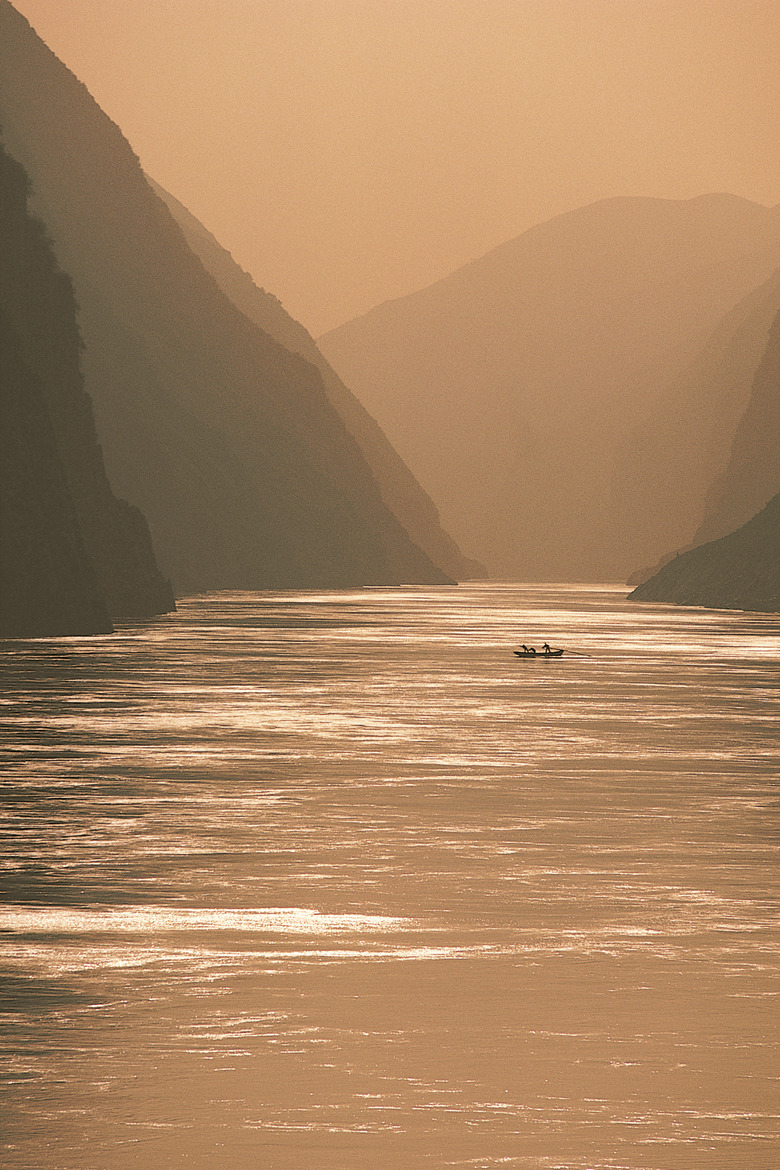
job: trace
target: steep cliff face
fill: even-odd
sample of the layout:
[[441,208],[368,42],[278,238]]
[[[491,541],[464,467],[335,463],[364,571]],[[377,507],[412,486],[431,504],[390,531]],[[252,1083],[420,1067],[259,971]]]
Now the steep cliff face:
[[240,267],[229,253],[188,209],[151,178],[150,185],[166,204],[182,230],[190,247],[222,290],[242,313],[287,349],[302,356],[317,368],[329,399],[360,448],[377,482],[384,500],[412,538],[443,571],[453,578],[462,579],[486,575],[483,566],[464,556],[442,526],[435,506],[391,445],[379,426],[333,370],[306,329],[290,316],[276,297],[256,285],[251,276]]
[[732,196],[714,195],[686,201],[634,198],[606,200],[544,223],[423,291],[380,307],[317,340],[327,359],[374,416],[440,510],[443,524],[464,550],[486,564],[492,574],[527,579],[618,580],[671,546],[664,528],[674,520],[659,507],[650,526],[651,495],[635,492],[630,511],[616,509],[612,468],[655,401],[696,358],[719,319],[774,272],[780,246],[780,213]]
[[0,546],[0,638],[19,638],[100,634],[113,630],[87,555],[59,455],[41,384],[26,364],[16,335],[11,327],[4,305],[0,303]]
[[309,362],[283,348],[236,309],[191,251],[165,205],[152,191],[130,146],[84,88],[43,44],[7,0],[0,0],[0,113],[9,146],[27,169],[33,182],[35,211],[45,220],[61,264],[73,277],[85,347],[84,368],[111,483],[140,506],[148,518],[159,559],[178,591],[230,588],[328,587],[450,580],[414,543],[384,503],[364,457],[327,400],[320,375]]
[[3,151],[3,199],[1,211],[3,259],[0,287],[7,327],[13,333],[21,362],[41,389],[82,539],[95,575],[98,590],[113,617],[144,617],[174,609],[172,589],[157,569],[146,522],[136,508],[115,497],[109,484],[95,430],[91,403],[84,389],[80,364],[81,344],[76,321],[76,306],[70,280],[58,267],[43,227],[27,213],[27,180],[22,168]]
[[0,146],[0,522],[0,637],[26,637],[106,633],[112,629],[110,617],[158,613],[173,606],[170,589],[157,572],[144,520],[136,510],[113,497],[105,474],[79,366],[80,341],[76,324],[76,309],[70,280],[59,269],[41,223],[27,212],[28,180],[21,166]]
[[780,493],[754,517],[734,532],[677,556],[629,595],[629,600],[768,612],[780,612]]

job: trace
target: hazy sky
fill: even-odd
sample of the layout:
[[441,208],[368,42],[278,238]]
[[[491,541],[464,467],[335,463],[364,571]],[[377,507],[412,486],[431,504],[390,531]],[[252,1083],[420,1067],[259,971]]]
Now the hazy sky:
[[148,172],[188,206],[252,274],[316,335],[391,297],[414,291],[548,217],[606,196],[632,194],[681,198],[725,190],[768,204],[780,201],[780,5],[777,0],[12,0],[48,44],[80,78],[129,139]]

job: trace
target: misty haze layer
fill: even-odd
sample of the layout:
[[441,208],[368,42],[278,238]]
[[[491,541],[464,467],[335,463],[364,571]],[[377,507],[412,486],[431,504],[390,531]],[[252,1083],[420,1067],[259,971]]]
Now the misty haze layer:
[[413,539],[444,572],[456,580],[485,575],[483,567],[465,557],[442,528],[435,506],[390,444],[379,426],[335,373],[306,329],[290,316],[276,297],[258,286],[206,228],[174,197],[150,179],[153,189],[163,199],[182,230],[192,250],[215,279],[222,290],[242,313],[287,349],[302,356],[319,370],[329,399],[360,448],[373,473],[386,503]]
[[[728,533],[754,515],[780,488],[780,310],[778,310],[771,327],[767,344],[752,381],[749,401],[736,430],[727,465],[709,488],[705,504],[704,519],[694,537],[695,545],[710,541]],[[775,300],[780,302],[780,273],[774,280]]]
[[76,305],[70,280],[59,268],[42,224],[27,212],[28,180],[22,168],[0,146],[0,329],[2,412],[0,478],[0,633],[6,637],[104,633],[111,629],[110,617],[147,617],[174,608],[172,590],[157,569],[145,520],[138,510],[113,495],[106,474],[80,366],[81,343],[76,322]]
[[[629,487],[624,462],[638,430],[694,363],[720,319],[773,275],[780,245],[780,212],[725,194],[684,201],[631,198],[606,200],[543,224],[418,294],[386,304],[321,338],[318,343],[341,377],[363,401],[438,506],[444,524],[465,551],[484,562],[493,575],[526,580],[620,580],[690,540],[701,520],[702,501],[719,461],[708,455],[695,492],[675,494],[675,508],[656,490],[656,464],[650,460],[642,477],[632,463]],[[762,346],[758,336],[740,378],[730,382],[725,401],[712,402],[712,423],[725,462]],[[669,471],[673,485],[701,439],[694,433]]]
[[[716,391],[734,381],[741,387],[750,368],[754,369],[747,405],[739,421],[721,473],[710,482],[703,503],[704,517],[688,547],[667,555],[657,567],[637,574],[638,588],[630,595],[633,600],[775,612],[780,610],[780,310],[767,327],[767,320],[780,298],[780,276],[776,276],[730,314],[715,335],[694,372],[704,376],[700,386]],[[712,441],[710,421],[714,409],[701,413],[701,395],[691,400],[698,405],[700,430]],[[680,499],[690,488],[692,478],[680,475]],[[718,395],[713,393],[713,408],[718,409]],[[724,409],[728,414],[730,403],[726,399]],[[763,352],[755,352],[763,341]],[[672,416],[680,424],[680,413]]]
[[76,73],[133,144],[147,171],[178,196],[316,337],[386,301],[419,290],[538,223],[610,195],[688,198],[709,191],[731,191],[759,203],[776,203],[780,189],[777,112],[780,107],[780,6],[773,0],[249,0],[13,0],[54,52]]
[[445,582],[449,579],[413,542],[385,504],[361,452],[330,405],[319,374],[310,363],[284,349],[235,308],[192,253],[165,205],[151,190],[128,143],[70,72],[45,46],[7,0],[0,0],[0,117],[9,147],[32,177],[35,211],[47,222],[59,261],[73,278],[85,346],[84,369],[109,474],[116,489],[139,504],[148,518],[158,557],[179,592],[235,587],[270,588]]
[[[660,397],[644,420],[626,442],[616,462],[610,506],[620,531],[633,523],[636,539],[643,547],[657,549],[667,540],[666,558],[686,546],[724,535],[750,519],[780,488],[780,433],[771,418],[771,402],[780,392],[777,376],[773,393],[769,393],[768,376],[763,378],[763,395],[747,422],[742,418],[753,395],[758,366],[767,364],[770,328],[780,306],[780,273],[745,298],[720,321],[698,356]],[[720,509],[723,521],[707,525],[700,539],[698,530],[713,508],[712,495],[716,478],[724,475],[739,427],[751,434],[751,457],[742,470],[743,485],[738,493],[730,475],[722,484]],[[640,570],[629,583],[637,584],[644,574]]]

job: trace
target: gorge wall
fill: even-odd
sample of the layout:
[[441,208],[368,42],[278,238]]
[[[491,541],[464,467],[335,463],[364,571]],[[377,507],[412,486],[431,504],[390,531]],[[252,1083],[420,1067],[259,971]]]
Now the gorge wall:
[[174,608],[172,591],[157,569],[146,524],[138,510],[115,497],[108,482],[80,367],[81,347],[71,281],[59,268],[43,225],[28,213],[29,181],[22,167],[0,146],[0,392],[2,396],[0,483],[0,633],[4,638],[109,632],[112,617],[145,617]]
[[150,178],[150,184],[166,204],[182,230],[189,245],[222,290],[242,313],[287,349],[311,362],[319,372],[328,398],[361,450],[377,482],[384,500],[414,541],[451,577],[458,579],[485,575],[482,565],[465,557],[442,527],[437,510],[373,418],[333,370],[306,329],[290,316],[276,297],[256,285],[252,277],[239,266],[232,256],[182,203]]

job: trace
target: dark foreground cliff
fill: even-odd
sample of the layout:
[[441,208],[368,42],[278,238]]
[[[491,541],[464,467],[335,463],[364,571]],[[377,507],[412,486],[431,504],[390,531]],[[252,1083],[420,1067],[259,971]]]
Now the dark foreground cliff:
[[5,311],[0,304],[0,561],[0,639],[109,633],[113,628],[87,555],[71,499],[41,385],[27,365]]
[[780,612],[780,493],[754,517],[734,532],[677,556],[629,595],[629,600],[766,612]]
[[28,181],[23,168],[0,147],[0,547],[0,636],[15,637],[103,633],[111,630],[111,617],[148,617],[174,608],[172,590],[157,569],[146,524],[138,510],[113,495],[107,478],[80,367],[81,347],[71,280],[59,268],[42,224],[27,213]]
[[452,580],[416,545],[384,501],[363,454],[328,400],[320,374],[311,363],[283,347],[236,308],[193,253],[164,203],[152,191],[128,142],[69,70],[48,49],[7,0],[0,0],[0,116],[9,150],[26,167],[34,188],[33,211],[44,220],[60,263],[73,279],[85,349],[84,370],[111,484],[141,508],[150,525],[157,557],[179,593],[232,588],[323,588],[406,583],[445,583]]

